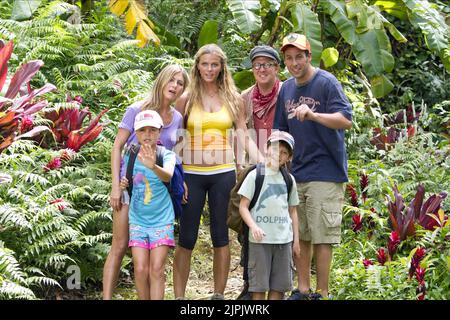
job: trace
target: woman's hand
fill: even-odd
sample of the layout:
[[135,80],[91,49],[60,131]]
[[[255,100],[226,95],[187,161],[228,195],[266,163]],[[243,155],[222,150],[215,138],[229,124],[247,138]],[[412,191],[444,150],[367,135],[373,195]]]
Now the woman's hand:
[[184,192],[182,202],[182,204],[186,204],[188,201],[188,189],[187,185],[185,181],[183,181]]
[[113,186],[112,189],[110,196],[110,204],[114,212],[115,211],[120,211],[121,209],[121,199],[122,191],[119,184],[119,186]]

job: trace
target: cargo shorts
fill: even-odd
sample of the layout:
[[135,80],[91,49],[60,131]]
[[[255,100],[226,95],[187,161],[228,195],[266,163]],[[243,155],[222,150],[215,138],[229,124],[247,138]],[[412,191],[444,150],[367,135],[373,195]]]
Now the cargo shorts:
[[341,239],[342,208],[344,201],[344,194],[345,190],[344,183],[313,181],[314,182],[297,183],[298,196],[300,202],[298,206],[299,234],[300,240],[311,242],[313,244],[339,244]]

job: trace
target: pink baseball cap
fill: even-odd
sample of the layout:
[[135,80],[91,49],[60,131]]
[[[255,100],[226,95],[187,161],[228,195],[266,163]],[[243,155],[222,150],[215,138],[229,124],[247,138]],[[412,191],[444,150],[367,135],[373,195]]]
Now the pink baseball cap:
[[164,126],[163,125],[163,121],[157,111],[151,110],[145,110],[138,113],[135,118],[134,126],[134,130],[136,131],[142,128],[147,126],[154,127],[159,129]]

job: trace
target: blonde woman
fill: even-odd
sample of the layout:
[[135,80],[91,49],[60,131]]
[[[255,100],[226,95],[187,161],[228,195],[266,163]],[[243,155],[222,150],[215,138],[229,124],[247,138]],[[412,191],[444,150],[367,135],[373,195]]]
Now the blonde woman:
[[112,189],[110,197],[110,201],[113,211],[113,234],[112,245],[104,266],[103,275],[103,299],[108,300],[112,298],[113,291],[116,285],[121,263],[127,249],[129,240],[128,225],[129,197],[127,192],[122,192],[120,185],[120,181],[121,177],[125,176],[126,170],[122,157],[122,151],[125,145],[129,145],[133,143],[137,143],[136,134],[134,130],[134,123],[136,115],[141,111],[146,110],[156,110],[162,118],[164,124],[161,130],[159,141],[163,144],[166,149],[172,150],[176,142],[176,132],[183,126],[183,117],[172,105],[180,96],[188,85],[189,77],[183,67],[173,64],[165,67],[158,75],[148,96],[145,100],[137,102],[128,107],[119,126],[118,133],[115,139],[111,155]]
[[185,179],[189,192],[189,198],[180,218],[180,231],[178,245],[175,252],[174,267],[174,291],[176,299],[184,299],[190,271],[191,256],[197,239],[201,215],[207,195],[210,212],[210,230],[214,252],[213,263],[214,293],[210,299],[224,299],[224,292],[228,276],[230,261],[228,230],[226,222],[229,194],[236,181],[236,168],[231,141],[233,141],[232,134],[236,133],[239,144],[245,148],[253,161],[263,159],[254,142],[248,138],[245,117],[240,116],[243,102],[236,88],[227,66],[227,59],[223,51],[216,44],[209,44],[200,48],[194,57],[195,61],[191,71],[191,81],[188,91],[177,101],[176,108],[185,115],[186,131],[186,139],[183,145],[183,167],[185,174]]

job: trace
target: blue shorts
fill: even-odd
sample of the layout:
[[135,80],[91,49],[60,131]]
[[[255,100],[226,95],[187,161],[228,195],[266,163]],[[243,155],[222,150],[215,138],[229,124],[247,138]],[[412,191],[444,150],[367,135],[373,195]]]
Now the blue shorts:
[[129,247],[140,247],[146,249],[151,250],[159,246],[165,245],[171,247],[175,247],[174,230],[173,224],[169,224],[164,226],[154,227],[144,227],[139,225],[129,224]]

